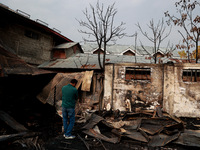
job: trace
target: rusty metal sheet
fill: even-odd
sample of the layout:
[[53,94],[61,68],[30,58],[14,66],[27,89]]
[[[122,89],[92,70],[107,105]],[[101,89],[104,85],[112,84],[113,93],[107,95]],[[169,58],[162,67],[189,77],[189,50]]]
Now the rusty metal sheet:
[[176,133],[180,131],[184,131],[184,126],[182,122],[179,123],[171,124],[165,126],[163,130],[164,133],[170,135]]
[[169,143],[177,139],[178,139],[178,138],[180,134],[181,133],[176,133],[178,134],[175,134],[171,136],[163,134],[159,134],[152,137],[152,138],[148,144],[150,146],[155,147],[159,147],[164,146]]
[[153,135],[154,135],[161,132],[163,130],[163,126],[158,125],[146,124],[142,124],[142,127],[140,127],[140,130],[142,130],[147,133]]
[[86,71],[84,76],[82,80],[82,86],[81,90],[84,91],[90,91],[91,84],[92,80],[93,72],[95,71],[91,70],[93,71]]
[[45,74],[54,73],[53,71],[49,71],[41,69],[39,69],[36,67],[26,63],[25,61],[20,58],[16,55],[11,52],[6,50],[5,48],[0,45],[0,77],[2,77],[6,76],[10,74],[15,75],[36,75]]
[[124,124],[124,129],[138,129],[140,127],[141,123],[141,119],[140,118],[135,120],[130,121],[126,121],[125,126]]
[[161,131],[165,129],[166,130],[170,130],[175,129],[179,128],[177,127],[182,125],[178,125],[177,122],[174,121],[174,120],[163,118],[152,118],[150,119],[142,119],[140,129],[147,133],[151,135],[154,135],[161,132]]
[[184,130],[184,132],[180,134],[179,138],[175,141],[173,143],[179,144],[183,145],[190,146],[200,147],[200,130]]
[[[77,79],[78,81],[76,88],[81,85],[82,79],[80,79],[84,76],[84,72],[80,72],[76,73],[60,73],[56,74],[56,75],[43,89],[37,96],[37,97],[41,102],[50,104],[51,105],[55,105],[56,102],[62,99],[62,95],[61,90],[63,86],[68,84],[73,78]],[[54,98],[55,95],[55,100]]]
[[91,136],[96,138],[99,139],[103,140],[107,142],[114,143],[114,144],[119,142],[119,138],[118,137],[114,137],[110,138],[104,135],[97,132],[93,129],[88,129],[90,130],[86,130],[82,132],[84,133]]
[[90,119],[89,123],[82,127],[84,129],[91,129],[97,124],[101,121],[105,119],[104,118],[95,114],[92,114],[91,118]]
[[128,131],[128,129],[125,133],[125,137],[126,136],[132,139],[143,142],[147,143],[148,141],[141,133],[136,130],[134,130]]
[[154,134],[159,133],[163,130],[164,126],[165,125],[162,125],[160,118],[159,120],[155,119],[157,120],[153,119],[142,119],[141,124],[139,128],[141,130],[151,135],[156,135]]

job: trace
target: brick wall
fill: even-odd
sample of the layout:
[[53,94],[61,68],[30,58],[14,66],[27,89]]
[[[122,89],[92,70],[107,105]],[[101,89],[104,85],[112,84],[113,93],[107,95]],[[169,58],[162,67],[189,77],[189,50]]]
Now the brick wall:
[[50,35],[45,34],[41,32],[27,27],[21,26],[17,24],[10,24],[8,25],[0,26],[0,37],[1,43],[2,43],[13,50],[19,56],[27,62],[30,63],[39,65],[40,64],[50,59],[50,53],[53,46],[53,37]]

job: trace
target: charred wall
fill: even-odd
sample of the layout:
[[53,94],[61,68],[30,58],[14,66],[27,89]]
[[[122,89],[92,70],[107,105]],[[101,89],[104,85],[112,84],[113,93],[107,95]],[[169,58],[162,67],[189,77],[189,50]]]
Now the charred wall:
[[155,105],[159,105],[162,104],[163,78],[162,69],[162,65],[146,64],[108,64],[110,65],[106,65],[104,97],[104,108],[109,110],[111,107],[114,111],[118,109],[122,111],[133,111],[136,109],[150,109],[154,108]]
[[174,64],[173,66],[165,65],[164,70],[164,84],[164,92],[163,103],[165,111],[166,111],[172,115],[174,115],[180,117],[200,117],[200,88],[199,84],[200,82],[199,78],[200,74],[199,72],[200,66],[199,64],[191,64],[187,63],[189,64]]
[[[166,64],[162,65],[156,64],[106,64],[105,75],[104,100],[103,108],[109,110],[111,109],[116,110],[118,109],[122,111],[136,111],[139,109],[154,109],[154,105],[161,105],[164,111],[168,112],[169,114],[174,115],[180,117],[200,117],[200,85],[199,87],[200,79],[200,64],[183,63],[185,64]],[[146,78],[144,75],[146,71]]]

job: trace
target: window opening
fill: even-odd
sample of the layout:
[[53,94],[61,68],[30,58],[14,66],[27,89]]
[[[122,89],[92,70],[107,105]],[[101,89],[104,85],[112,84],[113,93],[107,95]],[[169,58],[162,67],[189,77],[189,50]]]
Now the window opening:
[[25,31],[25,36],[26,36],[33,39],[38,40],[39,38],[39,34],[36,33],[32,31],[28,30]]
[[200,82],[200,69],[184,69],[182,74],[182,78],[183,82]]
[[138,68],[128,67],[126,68],[126,72],[125,79],[128,80],[151,80],[151,69],[149,68]]

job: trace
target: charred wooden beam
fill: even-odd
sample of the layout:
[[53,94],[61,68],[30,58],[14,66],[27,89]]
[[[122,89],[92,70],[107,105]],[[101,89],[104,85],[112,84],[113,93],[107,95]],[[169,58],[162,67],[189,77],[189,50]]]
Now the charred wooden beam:
[[0,119],[6,123],[8,125],[15,130],[19,132],[26,131],[28,131],[28,129],[26,128],[15,120],[15,119],[5,112],[4,111],[0,111]]

